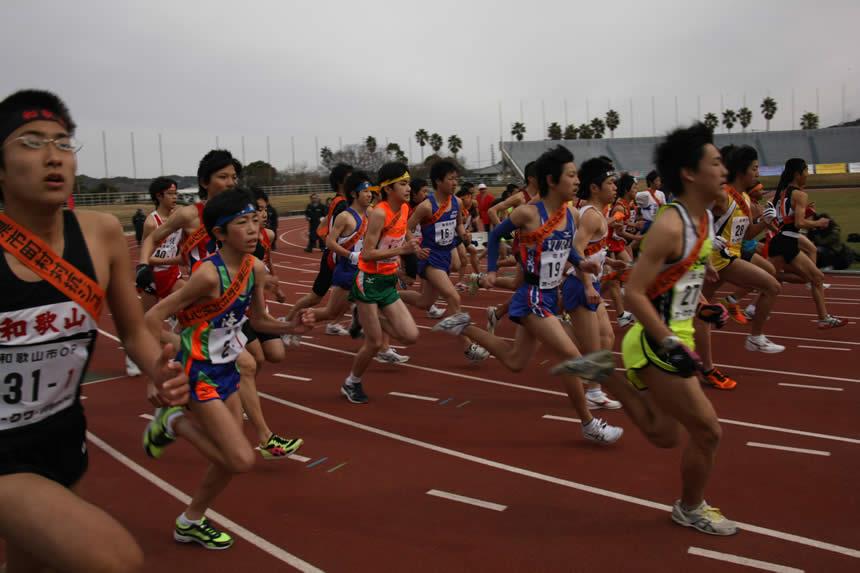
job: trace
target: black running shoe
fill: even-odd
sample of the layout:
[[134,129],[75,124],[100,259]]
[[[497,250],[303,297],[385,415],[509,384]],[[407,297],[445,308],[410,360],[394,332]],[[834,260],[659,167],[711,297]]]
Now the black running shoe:
[[351,385],[344,383],[341,388],[341,392],[351,403],[358,404],[363,404],[368,402],[368,397],[364,392],[361,383],[356,383]]

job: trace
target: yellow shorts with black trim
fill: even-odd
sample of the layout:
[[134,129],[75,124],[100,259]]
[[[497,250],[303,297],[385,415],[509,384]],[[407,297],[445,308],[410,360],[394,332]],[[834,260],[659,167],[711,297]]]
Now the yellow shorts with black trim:
[[726,268],[738,257],[732,254],[728,254],[722,251],[720,252],[714,252],[711,254],[710,261],[715,270],[718,272]]
[[[638,371],[652,365],[666,373],[677,374],[677,369],[660,359],[648,341],[641,323],[636,322],[628,331],[622,341],[622,358],[628,380],[634,388],[641,391],[648,390],[647,386],[638,375]],[[691,320],[671,325],[671,329],[689,348],[694,349],[695,345],[693,335],[695,331]]]

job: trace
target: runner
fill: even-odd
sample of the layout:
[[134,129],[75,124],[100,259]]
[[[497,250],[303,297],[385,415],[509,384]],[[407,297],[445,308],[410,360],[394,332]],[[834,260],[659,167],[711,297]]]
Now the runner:
[[[459,172],[455,164],[446,160],[440,160],[433,164],[430,173],[430,179],[435,191],[429,195],[426,200],[417,206],[409,218],[408,227],[413,228],[420,223],[422,235],[421,245],[429,250],[429,257],[425,260],[419,260],[418,273],[422,280],[422,289],[420,293],[413,291],[404,291],[399,295],[405,303],[426,311],[440,295],[446,301],[448,314],[455,314],[459,312],[461,303],[460,296],[450,278],[451,254],[458,242],[471,243],[470,233],[465,231],[462,224],[462,206],[460,201],[454,194],[458,184]],[[489,355],[486,350],[465,337],[463,341],[465,357],[473,362],[485,360]]]
[[[787,160],[779,181],[776,192],[771,202],[775,212],[775,221],[779,231],[770,241],[768,248],[768,255],[778,272],[787,271],[803,277],[804,282],[811,284],[812,295],[818,315],[818,329],[836,328],[845,325],[841,319],[828,314],[823,291],[824,275],[806,253],[799,248],[800,229],[824,228],[829,225],[829,219],[823,217],[816,220],[809,219],[806,214],[808,197],[804,189],[809,171],[806,162],[798,157]],[[756,315],[760,311],[756,307]]]
[[396,288],[399,256],[414,252],[421,261],[429,257],[429,250],[420,248],[418,240],[412,236],[407,226],[410,191],[410,178],[406,165],[393,161],[382,166],[378,173],[378,178],[382,199],[368,216],[367,229],[350,297],[357,303],[357,309],[364,332],[363,344],[354,358],[351,370],[340,391],[351,403],[360,404],[367,403],[368,398],[362,387],[362,378],[374,356],[378,354],[383,345],[383,328],[394,338],[407,345],[414,344],[418,338],[418,329],[408,309],[400,298]]
[[647,174],[646,178],[647,190],[636,193],[635,202],[639,209],[639,215],[643,223],[641,231],[643,235],[648,231],[654,219],[659,208],[666,204],[665,194],[660,189],[662,185],[662,181],[658,171],[653,170]]
[[[145,280],[146,268],[141,269],[141,265],[147,265],[154,247],[177,230],[182,230],[185,238],[180,252],[188,259],[189,272],[201,260],[217,251],[217,244],[208,234],[203,223],[203,212],[206,201],[234,188],[242,171],[242,165],[228,150],[211,150],[202,158],[198,167],[198,192],[201,202],[176,209],[165,222],[144,239],[140,254],[140,262],[138,266],[138,281]],[[295,450],[303,442],[299,439],[285,438],[271,431],[264,416],[256,387],[256,371],[263,366],[248,351],[242,351],[236,360],[241,376],[239,391],[244,410],[255,429],[260,441],[259,451],[264,458],[269,459],[282,457]]]
[[188,398],[187,381],[178,364],[167,365],[174,352],[170,346],[162,350],[149,331],[139,328],[144,315],[130,280],[132,269],[123,228],[113,215],[83,210],[70,211],[62,209],[74,190],[79,142],[73,137],[76,127],[65,104],[53,93],[24,89],[5,98],[0,104],[0,195],[5,212],[0,217],[0,337],[0,376],[5,382],[0,388],[0,534],[5,541],[6,568],[10,573],[38,571],[139,571],[143,565],[143,553],[129,532],[110,515],[79,497],[80,481],[88,467],[86,425],[80,390],[93,351],[103,304],[107,302],[123,346],[157,388],[157,399],[168,404],[183,404]]
[[666,188],[678,199],[661,210],[642,244],[639,257],[627,282],[625,301],[638,320],[625,335],[621,346],[629,383],[609,377],[605,383],[622,402],[626,412],[653,444],[662,448],[676,447],[680,442],[683,428],[690,437],[681,460],[682,497],[674,503],[671,516],[676,523],[713,535],[731,535],[737,532],[737,526],[704,500],[704,491],[712,470],[721,433],[716,412],[700,386],[696,374],[702,364],[693,350],[693,321],[705,277],[713,239],[712,218],[706,207],[720,196],[726,172],[710,131],[704,124],[697,123],[690,127],[674,130],[656,149],[656,162]]
[[219,243],[219,250],[196,266],[186,286],[160,302],[146,314],[146,327],[157,336],[162,320],[176,313],[183,327],[180,352],[177,356],[189,378],[191,397],[188,414],[180,407],[159,408],[144,432],[143,443],[147,455],[158,459],[178,435],[188,440],[210,463],[204,478],[185,510],[175,521],[174,540],[184,543],[195,542],[208,549],[227,549],[233,542],[231,536],[212,525],[204,516],[207,510],[236,474],[250,471],[254,463],[254,453],[242,430],[242,405],[236,394],[240,378],[236,362],[247,340],[242,329],[249,316],[254,331],[280,335],[293,332],[304,332],[313,325],[313,313],[304,311],[293,324],[275,320],[265,310],[265,287],[267,272],[262,262],[252,255],[259,239],[260,221],[255,208],[246,192],[234,188],[208,200],[203,212],[205,227],[211,239]]
[[[573,407],[581,420],[583,437],[591,441],[606,444],[617,442],[624,430],[591,415],[579,376],[593,380],[602,379],[615,369],[611,354],[605,351],[583,357],[558,320],[558,291],[568,262],[576,266],[582,258],[573,247],[574,215],[566,205],[574,198],[579,181],[572,153],[561,145],[542,154],[536,163],[536,174],[539,185],[540,200],[519,206],[491,232],[488,247],[488,273],[485,279],[490,286],[494,285],[498,254],[498,245],[502,236],[519,229],[520,252],[524,273],[524,283],[516,290],[508,315],[517,325],[513,344],[470,324],[470,316],[464,312],[449,316],[435,325],[433,329],[457,335],[464,334],[473,338],[488,349],[505,367],[514,372],[521,372],[532,359],[540,342],[560,359],[567,360],[568,375],[564,376],[564,386]],[[596,272],[599,268],[592,262],[583,262],[581,272]]]
[[[609,224],[612,232],[607,244],[609,257],[626,265],[632,264],[631,244],[640,240],[641,236],[635,227],[636,209],[635,203],[636,185],[636,178],[624,172],[617,180],[617,199],[611,208]],[[618,280],[609,280],[605,277],[601,279],[601,284],[605,284],[608,296],[615,306],[619,328],[625,328],[635,323],[635,317],[624,308],[621,284],[627,273],[627,269],[619,269],[607,276],[619,276]]]

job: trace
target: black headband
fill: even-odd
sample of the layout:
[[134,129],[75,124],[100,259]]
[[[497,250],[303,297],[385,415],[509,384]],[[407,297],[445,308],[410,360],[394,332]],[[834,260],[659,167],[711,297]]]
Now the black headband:
[[68,129],[65,121],[52,111],[45,109],[19,108],[8,114],[4,121],[0,121],[0,143],[5,142],[9,135],[20,127],[28,123],[41,120],[57,122],[63,129]]

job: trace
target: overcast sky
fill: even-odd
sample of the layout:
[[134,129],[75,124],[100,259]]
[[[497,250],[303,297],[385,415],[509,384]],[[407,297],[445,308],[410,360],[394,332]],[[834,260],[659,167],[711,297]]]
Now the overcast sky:
[[79,173],[104,177],[102,130],[106,133],[109,174],[132,176],[131,132],[135,133],[136,171],[139,178],[159,175],[158,133],[162,134],[165,173],[194,174],[200,157],[218,141],[241,158],[244,134],[246,161],[267,158],[266,139],[269,135],[271,162],[280,169],[291,167],[293,138],[296,163],[316,167],[315,139],[332,148],[370,136],[399,143],[413,160],[421,158],[413,133],[421,127],[446,137],[455,132],[465,141],[462,155],[470,165],[490,164],[490,148],[499,138],[501,104],[504,138],[522,111],[528,139],[544,138],[543,121],[565,123],[565,100],[569,124],[605,113],[609,104],[621,113],[617,136],[660,134],[675,125],[675,97],[681,123],[703,113],[742,107],[744,98],[754,113],[752,129],[765,129],[758,105],[768,92],[780,105],[771,129],[791,129],[803,112],[820,110],[823,126],[841,121],[843,92],[848,119],[860,117],[860,0],[589,1],[561,0],[290,1],[282,0],[225,1],[3,0],[0,40],[3,55],[0,97],[20,88],[39,87],[56,91],[68,102],[86,147],[79,153]]

